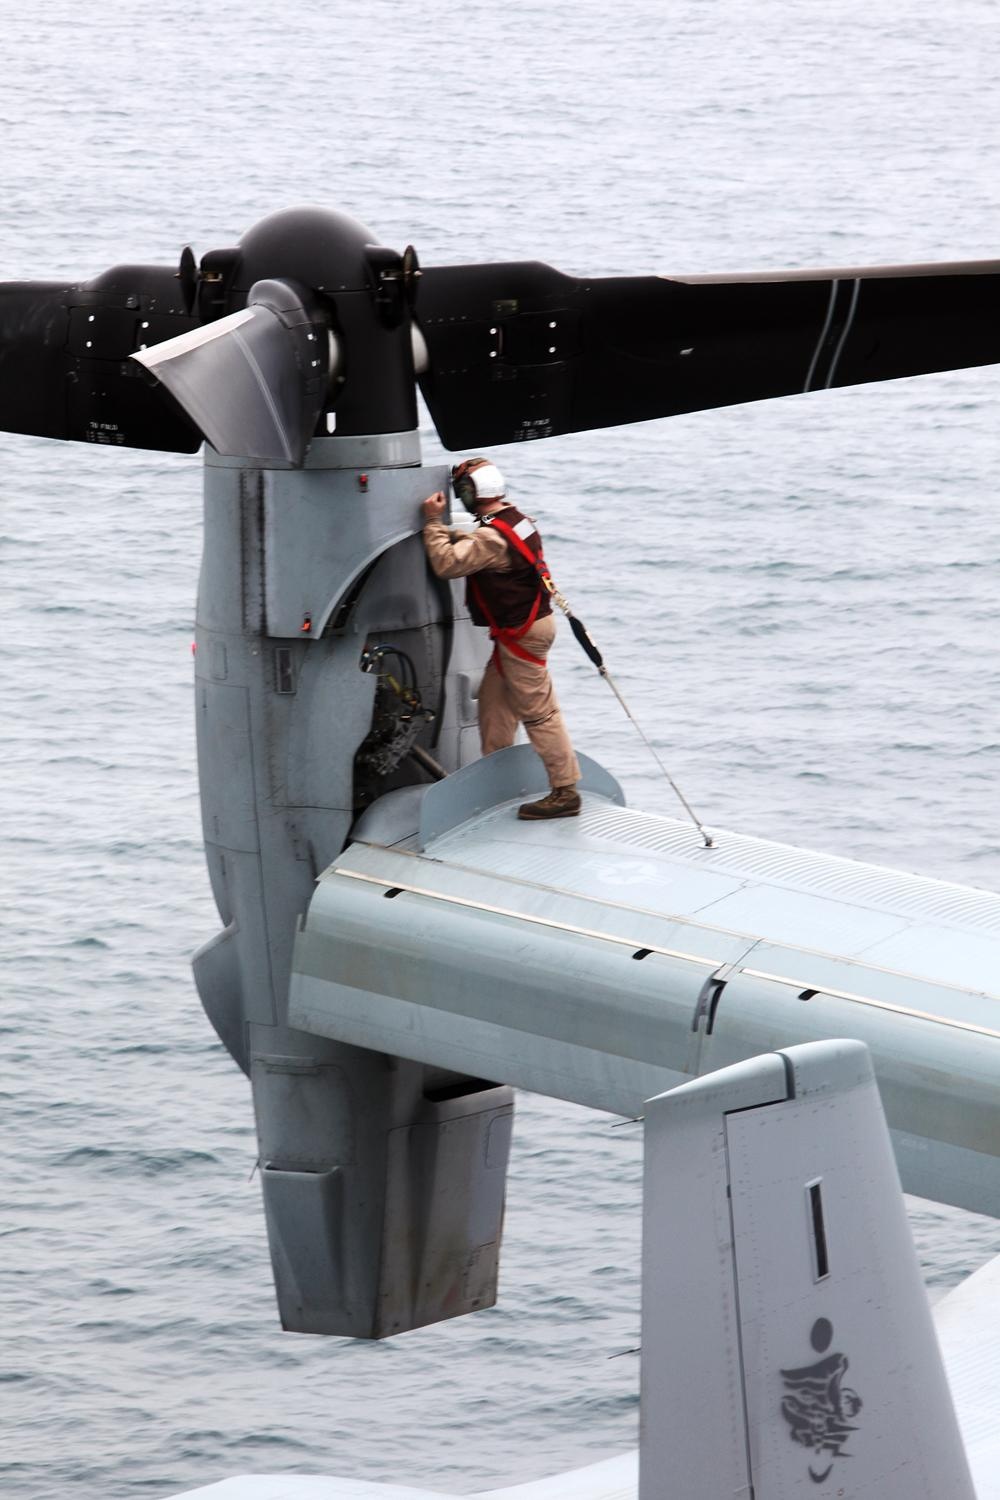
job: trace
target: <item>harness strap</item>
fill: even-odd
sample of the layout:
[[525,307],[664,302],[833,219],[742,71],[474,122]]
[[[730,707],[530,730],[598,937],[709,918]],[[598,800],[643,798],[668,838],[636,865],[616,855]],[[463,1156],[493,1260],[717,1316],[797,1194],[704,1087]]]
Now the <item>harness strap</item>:
[[538,591],[531,609],[525,621],[519,627],[501,627],[492,617],[474,577],[470,574],[468,581],[478,606],[488,623],[490,637],[494,642],[493,662],[499,674],[504,675],[499,647],[500,643],[517,658],[545,668],[547,664],[544,658],[537,657],[519,644],[520,638],[530,630],[537,618],[541,603],[543,587],[553,593],[553,587],[547,565],[541,553],[536,555],[509,524],[494,517],[485,517],[480,524],[488,524],[501,533],[507,542],[529,563],[538,575]]
[[544,668],[547,664],[544,658],[537,657],[519,644],[520,638],[528,632],[536,621],[541,601],[541,588],[525,621],[519,627],[502,627],[496,623],[474,578],[471,574],[467,579],[478,606],[488,623],[490,639],[494,641],[493,662],[499,674],[504,675],[499,648],[501,644],[516,657]]
[[490,525],[501,533],[507,541],[538,573],[541,586],[547,586],[551,592],[551,581],[548,567],[542,554],[535,554],[509,524],[494,517],[486,517],[483,522]]

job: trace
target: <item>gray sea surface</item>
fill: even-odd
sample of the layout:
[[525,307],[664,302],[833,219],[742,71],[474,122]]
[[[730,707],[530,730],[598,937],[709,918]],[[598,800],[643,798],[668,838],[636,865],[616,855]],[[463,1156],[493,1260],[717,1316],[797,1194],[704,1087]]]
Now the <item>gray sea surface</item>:
[[[639,1128],[533,1096],[519,1099],[499,1306],[470,1318],[375,1345],[282,1334],[270,1287],[248,1088],[200,1014],[188,955],[218,928],[202,860],[194,757],[190,646],[200,530],[200,460],[2,436],[0,499],[0,884],[3,903],[0,1086],[0,1490],[5,1500],[156,1498],[238,1472],[326,1472],[461,1491],[536,1477],[634,1445],[637,1410]],[[399,249],[412,240],[426,265],[537,257],[571,273],[617,274],[989,258],[1000,246],[1000,28],[994,0],[826,0],[686,0],[318,3],[52,0],[37,8],[2,0],[0,279],[86,278],[119,261],[173,264],[182,247],[223,248],[271,210],[306,201],[350,211]],[[541,519],[553,572],[600,644],[633,710],[706,823],[1000,889],[998,370],[991,368],[769,403],[496,451],[516,501]],[[554,668],[576,742],[620,776],[632,804],[674,815],[674,797],[602,682],[565,638]],[[912,1221],[928,1283],[936,1294],[1000,1248],[1000,1224],[913,1201]]]

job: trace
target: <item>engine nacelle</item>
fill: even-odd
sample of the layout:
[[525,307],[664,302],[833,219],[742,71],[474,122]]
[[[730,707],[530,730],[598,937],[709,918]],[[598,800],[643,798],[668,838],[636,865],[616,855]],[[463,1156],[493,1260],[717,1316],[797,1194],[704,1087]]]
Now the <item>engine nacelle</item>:
[[474,691],[485,646],[473,637],[458,596],[429,573],[419,536],[419,501],[446,483],[445,470],[420,468],[416,433],[315,441],[303,470],[276,469],[208,453],[205,492],[205,549],[198,604],[196,703],[204,833],[211,883],[225,928],[195,956],[195,976],[204,1007],[219,1035],[252,1082],[267,1225],[282,1323],[298,1331],[374,1338],[490,1305],[495,1299],[512,1102],[487,1067],[474,1076],[309,1034],[289,1021],[287,1004],[293,940],[320,871],[340,855],[359,812],[380,789],[428,783],[426,769],[403,757],[407,736],[386,756],[358,756],[372,735],[378,642],[391,641],[413,667],[412,701],[427,703],[416,737],[448,771],[479,752]]

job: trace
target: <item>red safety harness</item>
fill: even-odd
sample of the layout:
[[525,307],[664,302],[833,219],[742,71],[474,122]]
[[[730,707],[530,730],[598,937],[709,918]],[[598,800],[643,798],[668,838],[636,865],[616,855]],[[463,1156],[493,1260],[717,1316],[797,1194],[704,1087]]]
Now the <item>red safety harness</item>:
[[536,555],[508,523],[489,517],[483,520],[500,532],[506,540],[532,567],[538,575],[538,591],[528,616],[522,624],[516,627],[500,627],[493,618],[483,596],[472,575],[467,580],[477,604],[488,624],[490,638],[495,643],[492,660],[500,676],[504,675],[499,648],[501,644],[516,657],[542,667],[547,665],[545,659],[535,656],[518,643],[531,628],[537,619],[544,588],[553,593],[554,588],[548,568],[541,553]]

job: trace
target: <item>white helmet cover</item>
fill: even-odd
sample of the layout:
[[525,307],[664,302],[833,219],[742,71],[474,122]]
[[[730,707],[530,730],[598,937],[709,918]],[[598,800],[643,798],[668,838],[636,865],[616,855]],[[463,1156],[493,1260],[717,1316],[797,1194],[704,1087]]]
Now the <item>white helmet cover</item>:
[[469,476],[474,484],[478,501],[482,501],[495,499],[504,497],[506,492],[504,478],[498,468],[491,463],[485,463],[471,470]]

